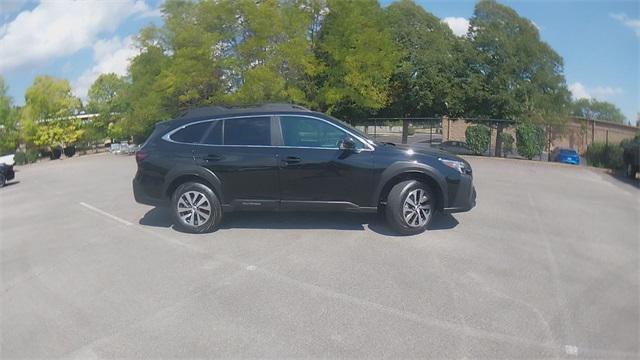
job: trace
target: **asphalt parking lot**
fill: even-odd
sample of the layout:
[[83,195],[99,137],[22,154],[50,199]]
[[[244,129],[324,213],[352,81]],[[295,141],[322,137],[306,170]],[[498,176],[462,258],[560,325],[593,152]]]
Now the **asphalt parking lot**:
[[338,214],[234,214],[226,218],[220,231],[196,236],[172,230],[167,212],[134,203],[130,183],[135,171],[134,158],[102,154],[19,167],[14,183],[0,190],[1,302],[1,358],[193,358],[200,357],[267,358],[576,358],[638,358],[640,335],[640,189],[605,174],[587,168],[513,160],[472,158],[479,204],[472,212],[437,218],[429,232],[413,237],[394,237],[376,215]]

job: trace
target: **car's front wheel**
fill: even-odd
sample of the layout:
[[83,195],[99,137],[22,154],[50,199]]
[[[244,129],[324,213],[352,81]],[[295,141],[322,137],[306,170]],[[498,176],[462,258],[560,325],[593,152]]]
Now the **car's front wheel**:
[[387,202],[385,210],[387,221],[392,228],[403,235],[411,235],[420,233],[426,230],[432,219],[435,208],[435,199],[432,191],[429,186],[421,182],[414,180],[407,180],[394,185],[387,198]]
[[193,233],[202,233],[214,230],[220,222],[222,217],[222,211],[219,199],[216,195],[210,188],[203,184],[194,182],[189,182],[179,186],[173,193],[172,202],[172,211],[175,225],[182,230]]
[[0,188],[4,187],[6,183],[6,179],[4,175],[5,174],[0,174]]

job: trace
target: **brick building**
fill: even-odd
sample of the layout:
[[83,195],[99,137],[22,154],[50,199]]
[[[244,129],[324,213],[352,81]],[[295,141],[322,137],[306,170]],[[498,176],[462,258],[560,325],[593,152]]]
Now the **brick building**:
[[[638,127],[604,121],[573,117],[570,118],[562,135],[554,139],[551,144],[551,150],[557,147],[564,147],[573,148],[581,154],[584,154],[588,145],[594,142],[611,143],[617,144],[626,139],[633,138],[640,130]],[[442,123],[442,137],[443,141],[452,140],[464,141],[466,129],[474,123],[460,119],[451,119],[444,117]],[[495,148],[496,140],[496,131],[492,128],[491,137],[491,149]],[[513,126],[505,127],[505,132],[510,133],[515,137],[515,129]]]

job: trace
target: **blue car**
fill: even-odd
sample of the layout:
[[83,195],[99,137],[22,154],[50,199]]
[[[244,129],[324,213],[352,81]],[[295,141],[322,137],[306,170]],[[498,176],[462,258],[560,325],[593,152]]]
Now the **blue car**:
[[564,163],[568,164],[579,165],[580,163],[580,157],[578,153],[573,149],[561,148],[556,148],[551,155],[551,161]]

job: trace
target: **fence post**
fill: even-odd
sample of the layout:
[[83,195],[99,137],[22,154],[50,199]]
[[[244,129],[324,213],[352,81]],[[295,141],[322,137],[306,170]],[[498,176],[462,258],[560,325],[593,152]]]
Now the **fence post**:
[[407,144],[408,140],[408,132],[409,122],[407,119],[403,119],[402,122],[402,144]]
[[433,141],[433,128],[431,120],[429,120],[429,141],[430,147]]

